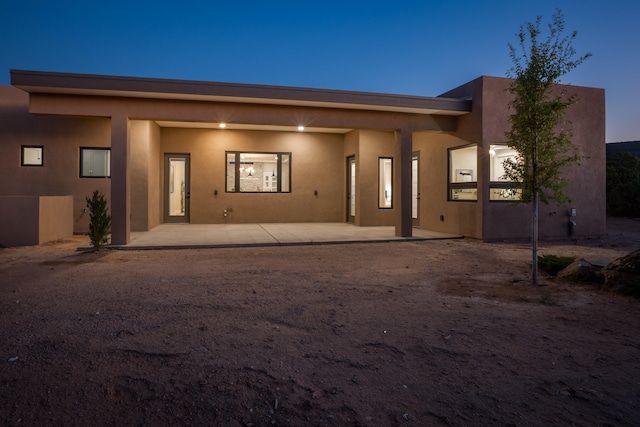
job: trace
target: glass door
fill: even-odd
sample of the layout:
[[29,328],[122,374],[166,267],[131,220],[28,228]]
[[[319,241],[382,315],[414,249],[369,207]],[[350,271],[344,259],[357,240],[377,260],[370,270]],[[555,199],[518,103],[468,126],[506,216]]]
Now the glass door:
[[355,223],[356,205],[356,166],[355,157],[348,157],[347,160],[347,221],[351,223]]
[[413,153],[412,160],[412,225],[415,227],[419,226],[419,202],[420,198],[419,185],[419,153]]
[[187,154],[165,154],[164,181],[164,223],[189,223],[190,184],[190,156]]

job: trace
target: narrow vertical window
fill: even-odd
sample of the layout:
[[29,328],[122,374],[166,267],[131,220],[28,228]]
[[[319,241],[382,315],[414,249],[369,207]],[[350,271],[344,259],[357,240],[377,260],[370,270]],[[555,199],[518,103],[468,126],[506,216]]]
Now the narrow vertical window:
[[237,184],[236,181],[236,170],[235,166],[237,161],[236,158],[236,153],[230,152],[232,153],[226,153],[226,192],[235,192]]
[[290,187],[291,175],[291,154],[287,153],[280,154],[280,160],[281,173],[282,179],[280,180],[281,186],[280,191],[287,193],[291,191]]
[[392,208],[392,201],[393,177],[392,179],[393,171],[393,158],[379,158],[379,178],[378,182],[379,204],[379,208],[384,209]]

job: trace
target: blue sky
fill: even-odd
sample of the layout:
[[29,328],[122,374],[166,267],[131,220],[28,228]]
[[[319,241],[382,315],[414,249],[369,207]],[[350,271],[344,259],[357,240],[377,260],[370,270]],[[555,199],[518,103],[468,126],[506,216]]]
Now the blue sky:
[[480,1],[380,0],[307,1],[299,0],[243,1],[129,1],[113,0],[106,2],[33,0],[8,2],[0,10],[0,85],[10,83],[9,69],[15,69],[249,83],[435,96],[482,75],[505,76],[510,66],[508,43],[515,44],[520,25],[541,15],[547,23],[557,6],[564,12],[567,30],[579,32],[575,45],[579,54],[590,52],[593,56],[562,80],[566,84],[605,88],[607,100],[607,142],[640,140],[640,2],[633,0]]

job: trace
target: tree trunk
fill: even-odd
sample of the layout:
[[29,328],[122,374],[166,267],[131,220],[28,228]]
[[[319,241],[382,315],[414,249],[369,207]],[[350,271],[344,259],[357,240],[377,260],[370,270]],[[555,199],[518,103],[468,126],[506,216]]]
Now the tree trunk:
[[533,197],[532,206],[532,218],[531,216],[532,225],[531,223],[532,231],[531,235],[532,237],[532,284],[537,286],[538,261],[537,263],[538,241],[538,196],[536,192]]

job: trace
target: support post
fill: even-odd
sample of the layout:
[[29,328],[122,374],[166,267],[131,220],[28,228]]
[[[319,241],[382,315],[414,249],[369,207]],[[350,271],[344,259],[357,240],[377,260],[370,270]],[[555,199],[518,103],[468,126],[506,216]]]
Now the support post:
[[395,132],[395,152],[396,164],[394,172],[394,185],[396,193],[394,197],[394,201],[396,208],[395,235],[399,237],[412,237],[412,197],[411,182],[412,138],[412,133],[411,129],[402,129]]
[[118,245],[124,245],[130,243],[130,175],[129,160],[130,156],[129,139],[129,119],[125,116],[113,116],[111,120],[111,209],[112,222],[111,244]]

